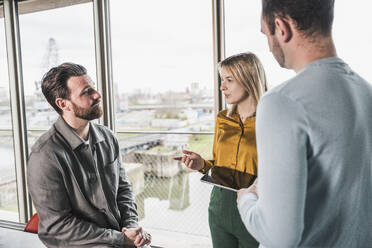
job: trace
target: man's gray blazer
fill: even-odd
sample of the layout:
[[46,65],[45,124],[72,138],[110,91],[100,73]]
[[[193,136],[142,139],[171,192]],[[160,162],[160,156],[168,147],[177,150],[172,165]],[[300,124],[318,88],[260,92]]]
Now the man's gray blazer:
[[27,180],[30,193],[40,219],[38,233],[41,240],[49,247],[122,247],[124,243],[124,236],[121,231],[121,227],[132,227],[137,226],[137,212],[131,187],[121,163],[119,147],[117,140],[109,129],[101,125],[90,123],[89,137],[90,143],[84,142],[68,124],[60,117],[50,129],[38,139],[32,148],[28,163]]

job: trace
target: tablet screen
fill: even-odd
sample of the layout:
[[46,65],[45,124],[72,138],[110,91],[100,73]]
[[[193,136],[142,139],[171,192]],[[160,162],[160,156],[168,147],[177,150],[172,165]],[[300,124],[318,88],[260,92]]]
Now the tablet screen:
[[238,190],[230,187],[225,186],[218,182],[218,181],[207,174],[205,174],[200,180],[201,182],[206,183],[222,188],[236,192],[238,192]]

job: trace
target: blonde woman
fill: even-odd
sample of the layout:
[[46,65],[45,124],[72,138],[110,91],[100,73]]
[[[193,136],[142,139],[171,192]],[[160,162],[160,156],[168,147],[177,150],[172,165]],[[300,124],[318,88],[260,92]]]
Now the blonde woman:
[[[219,63],[219,71],[222,81],[220,89],[223,93],[227,103],[232,105],[230,109],[219,112],[216,119],[212,160],[205,160],[198,154],[194,152],[183,150],[184,155],[175,159],[181,160],[188,167],[206,174],[211,168],[212,177],[224,185],[230,187],[237,189],[246,188],[253,184],[257,176],[257,159],[255,129],[255,115],[257,104],[263,93],[267,90],[265,73],[262,65],[257,57],[252,53],[242,53],[227,58]],[[235,248],[258,247],[258,242],[249,234],[241,220],[236,203],[236,193],[232,191],[216,187],[214,187],[211,194],[209,209],[209,224],[214,248]]]

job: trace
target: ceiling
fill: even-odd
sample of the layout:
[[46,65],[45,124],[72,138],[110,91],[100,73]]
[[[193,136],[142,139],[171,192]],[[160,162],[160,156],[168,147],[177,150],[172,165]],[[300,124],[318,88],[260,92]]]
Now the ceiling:
[[[92,2],[92,0],[18,0],[19,5],[18,3],[19,14],[23,14],[41,11],[58,8],[65,7],[77,4]],[[0,0],[0,18],[4,17],[3,16],[3,0]]]

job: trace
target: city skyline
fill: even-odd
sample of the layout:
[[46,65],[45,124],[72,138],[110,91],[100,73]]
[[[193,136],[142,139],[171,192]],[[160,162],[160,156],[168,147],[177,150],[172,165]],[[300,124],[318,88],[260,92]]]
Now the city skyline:
[[[113,82],[118,84],[119,94],[132,92],[136,89],[146,89],[155,93],[170,90],[182,91],[191,82],[198,82],[209,90],[213,90],[213,62],[211,1],[196,1],[178,3],[168,0],[159,3],[147,2],[150,8],[143,8],[143,1],[127,3],[117,0],[111,2],[112,48],[113,54]],[[54,38],[59,48],[59,62],[72,61],[83,64],[94,81],[96,76],[92,2],[73,6],[28,14],[20,15],[20,23],[24,89],[26,95],[32,95],[34,91],[34,82],[40,80],[45,71],[42,70],[43,57],[46,51],[49,39]],[[257,54],[262,61],[266,70],[269,86],[273,87],[292,77],[294,73],[279,67],[268,48],[266,38],[260,32],[260,1],[249,1],[237,0],[225,3],[226,43],[226,56],[249,50]],[[372,81],[367,59],[372,41],[372,31],[366,28],[363,19],[372,3],[359,0],[360,14],[350,16],[350,6],[346,0],[338,0],[335,6],[334,37],[338,54],[343,59],[357,72],[368,81]],[[4,20],[1,18],[0,33],[0,59],[6,63],[0,63],[0,87],[8,87],[5,45]],[[155,5],[171,6],[174,11],[170,12],[165,10],[161,14],[151,12]]]

